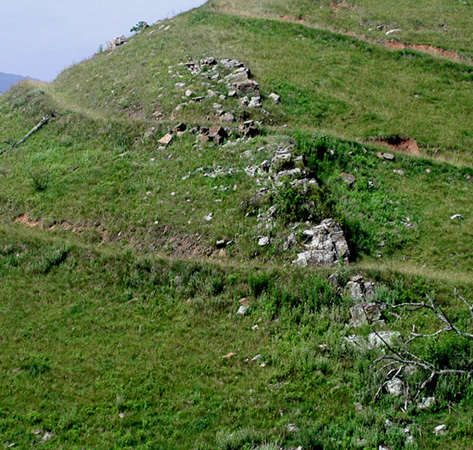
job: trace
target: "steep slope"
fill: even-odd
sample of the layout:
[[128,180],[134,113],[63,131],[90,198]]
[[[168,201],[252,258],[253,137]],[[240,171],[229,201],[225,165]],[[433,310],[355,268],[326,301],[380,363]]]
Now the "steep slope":
[[[465,62],[410,50],[394,51],[347,27],[355,36],[339,33],[349,11],[410,30],[414,26],[399,3],[383,10],[378,2],[357,3],[356,9],[321,2],[212,1],[202,7],[151,26],[111,52],[103,52],[63,72],[54,83],[22,82],[0,98],[0,265],[1,383],[8,395],[0,401],[0,440],[5,446],[59,448],[273,449],[314,448],[470,448],[473,437],[472,403],[471,312],[473,215],[471,201],[473,190],[471,115],[473,69]],[[336,220],[348,241],[349,254],[336,253],[331,267],[301,267],[293,263],[321,229],[315,226],[328,217]],[[463,6],[444,5],[441,9],[460,36],[468,23]],[[418,9],[433,45],[440,45],[428,7]],[[416,42],[420,35],[408,30],[402,36],[406,43]],[[447,425],[448,434],[432,433],[439,424]],[[339,8],[334,25],[326,18]],[[458,44],[452,37],[445,49]],[[378,40],[380,29],[369,37]]]

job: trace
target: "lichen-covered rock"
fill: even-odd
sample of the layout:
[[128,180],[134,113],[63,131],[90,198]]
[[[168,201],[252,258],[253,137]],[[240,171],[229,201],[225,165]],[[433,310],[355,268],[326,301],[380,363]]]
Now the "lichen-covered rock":
[[303,266],[322,266],[326,265],[331,266],[335,265],[340,260],[348,263],[349,252],[348,245],[343,232],[337,222],[332,219],[325,219],[318,225],[308,230],[303,233],[309,241],[304,246],[306,251],[299,253],[297,258],[293,263]]

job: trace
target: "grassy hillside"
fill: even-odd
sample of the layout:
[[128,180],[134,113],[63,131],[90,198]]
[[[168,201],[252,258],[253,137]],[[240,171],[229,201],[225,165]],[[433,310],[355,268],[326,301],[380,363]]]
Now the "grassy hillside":
[[[0,440],[5,446],[58,448],[227,449],[334,449],[471,448],[473,428],[469,412],[472,404],[471,310],[473,215],[472,103],[467,4],[418,3],[415,19],[403,1],[387,5],[372,1],[333,5],[327,2],[229,1],[221,0],[151,26],[111,52],[103,52],[63,72],[54,83],[22,82],[0,98],[0,212],[1,384],[7,394],[0,402]],[[348,243],[351,263],[319,268],[302,268],[292,263],[307,244],[307,231],[328,217],[340,224]],[[360,273],[375,284],[373,293],[362,298],[378,306],[382,320],[356,326],[349,310],[360,301],[351,290]],[[459,59],[407,49],[395,51],[378,42],[387,29],[365,30],[377,22],[404,30],[392,36],[406,44],[427,44],[458,51]],[[252,105],[228,81],[243,72],[260,85],[262,107]],[[387,332],[397,336],[392,344],[366,347],[367,338]],[[388,382],[400,377],[404,395],[389,395]],[[209,127],[222,126],[222,142],[211,142]],[[24,142],[18,142],[46,116],[50,120]],[[410,361],[375,362],[379,358],[401,354]],[[436,398],[432,407],[418,406],[428,397]],[[432,432],[440,424],[448,425],[446,434]],[[434,300],[431,309],[424,307],[428,295]],[[418,304],[411,312],[402,303]],[[171,131],[170,143],[161,140]]]
[[[358,37],[384,43],[388,41],[414,45],[432,46],[440,50],[446,50],[443,55],[452,58],[463,58],[469,62],[473,56],[473,50],[470,39],[473,22],[471,11],[473,4],[467,1],[461,2],[454,2],[443,0],[413,2],[408,0],[381,2],[374,0],[337,1],[321,0],[314,1],[298,0],[289,2],[269,0],[256,1],[246,0],[236,2],[229,0],[212,0],[208,6],[216,10],[238,15],[261,16],[289,21],[297,21],[318,28],[325,28],[339,32],[352,34]],[[439,54],[435,49],[424,48],[424,50]]]

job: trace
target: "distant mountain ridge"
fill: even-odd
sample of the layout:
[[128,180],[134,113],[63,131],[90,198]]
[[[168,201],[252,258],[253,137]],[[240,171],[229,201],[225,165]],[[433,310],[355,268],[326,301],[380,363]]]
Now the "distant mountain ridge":
[[6,91],[12,86],[16,83],[24,79],[30,78],[24,76],[12,74],[4,73],[0,72],[0,94],[1,94]]

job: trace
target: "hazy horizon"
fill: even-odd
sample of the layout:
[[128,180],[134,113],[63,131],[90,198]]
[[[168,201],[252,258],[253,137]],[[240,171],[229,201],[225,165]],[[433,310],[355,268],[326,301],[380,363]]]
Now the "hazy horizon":
[[2,25],[0,29],[0,37],[2,44],[2,51],[0,55],[0,72],[25,76],[50,82],[64,69],[91,56],[102,46],[106,46],[106,42],[122,34],[129,35],[132,27],[141,20],[151,24],[161,19],[169,17],[203,4],[207,0],[179,0],[169,1],[137,0],[133,3],[120,4],[107,0],[97,0],[92,3],[67,0],[45,0],[40,3],[32,3],[27,0],[19,0],[2,5]]

